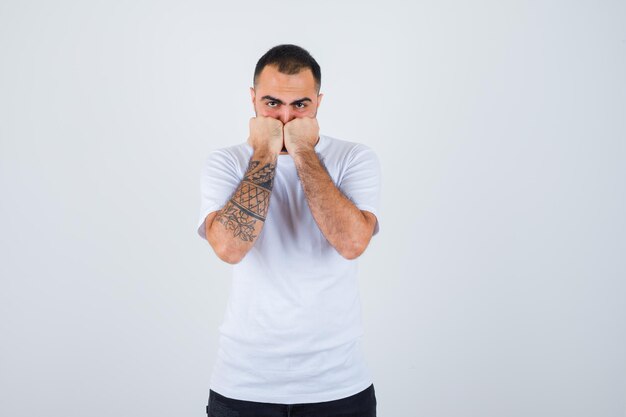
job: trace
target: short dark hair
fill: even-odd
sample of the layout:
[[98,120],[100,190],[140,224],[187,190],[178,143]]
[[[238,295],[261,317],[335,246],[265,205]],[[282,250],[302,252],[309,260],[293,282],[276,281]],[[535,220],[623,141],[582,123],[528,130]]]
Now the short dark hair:
[[258,77],[266,65],[273,65],[277,66],[278,71],[284,74],[292,75],[298,73],[302,70],[308,68],[310,69],[315,80],[318,94],[321,86],[321,70],[319,65],[308,51],[296,45],[290,44],[282,44],[274,47],[267,51],[258,61],[256,65],[252,84],[256,87]]

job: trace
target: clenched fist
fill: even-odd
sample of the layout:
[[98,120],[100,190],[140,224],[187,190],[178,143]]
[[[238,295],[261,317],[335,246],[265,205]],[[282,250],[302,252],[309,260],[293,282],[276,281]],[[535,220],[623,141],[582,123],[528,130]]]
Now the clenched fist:
[[253,148],[253,152],[258,152],[276,154],[280,153],[283,147],[283,123],[279,120],[270,117],[258,116],[256,117],[252,117],[249,122],[250,134],[248,138],[248,144]]
[[284,125],[284,144],[289,154],[293,155],[301,150],[313,150],[319,138],[319,126],[316,118],[308,117],[303,117],[301,118],[296,118]]

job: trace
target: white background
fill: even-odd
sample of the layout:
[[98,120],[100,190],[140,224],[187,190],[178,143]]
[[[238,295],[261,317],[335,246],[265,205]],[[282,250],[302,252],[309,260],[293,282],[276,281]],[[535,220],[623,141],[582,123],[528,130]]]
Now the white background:
[[379,416],[480,417],[519,416],[626,416],[626,6],[623,1],[251,2],[162,1],[0,1],[0,416],[204,416],[218,333],[229,291],[230,266],[221,263],[197,233],[201,165],[209,150],[245,141],[253,110],[248,93],[257,59],[276,43],[295,43],[309,50],[321,65],[323,101],[318,114],[322,133],[370,145],[380,156],[385,184],[381,230],[360,260],[366,354],[374,376]]

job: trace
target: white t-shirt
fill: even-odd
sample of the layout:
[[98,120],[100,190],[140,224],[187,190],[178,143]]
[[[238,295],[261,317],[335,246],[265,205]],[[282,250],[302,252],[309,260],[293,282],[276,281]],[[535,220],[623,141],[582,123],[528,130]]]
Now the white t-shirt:
[[[238,264],[233,265],[232,287],[223,323],[220,327],[220,345],[210,384],[211,389],[227,397],[251,401],[289,404],[328,401],[342,398],[358,393],[373,383],[362,353],[361,340],[363,333],[357,277],[357,261],[344,259],[328,242],[319,229],[311,213],[291,155],[279,155],[266,221],[253,247]],[[379,162],[374,152],[364,145],[321,135],[315,149],[337,187],[360,209],[378,215],[381,182]],[[201,178],[201,209],[197,233],[206,239],[204,220],[209,213],[221,209],[236,190],[248,167],[252,152],[250,144],[242,144],[212,151],[206,159]],[[374,234],[380,229],[377,221]]]

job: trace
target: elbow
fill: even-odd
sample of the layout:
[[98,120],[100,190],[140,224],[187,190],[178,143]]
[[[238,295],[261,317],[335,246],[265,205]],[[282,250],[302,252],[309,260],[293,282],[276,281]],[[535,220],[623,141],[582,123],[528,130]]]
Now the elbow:
[[223,235],[224,229],[221,234],[215,231],[215,228],[211,228],[216,212],[214,214],[207,216],[206,225],[206,239],[219,259],[229,264],[237,264],[242,260],[247,252],[246,249],[236,245],[228,237]]
[[345,246],[338,250],[341,256],[348,260],[353,260],[359,257],[364,252],[368,245],[369,240],[359,240],[361,241],[351,242],[351,244]]
[[239,263],[243,258],[245,254],[233,248],[226,245],[217,245],[213,247],[214,251],[220,260],[233,265]]
[[354,228],[348,239],[341,239],[344,244],[341,248],[337,247],[338,252],[346,259],[353,260],[359,257],[366,249],[373,235],[377,221],[375,216],[371,213],[363,211],[363,215],[364,223],[361,223],[362,226]]

